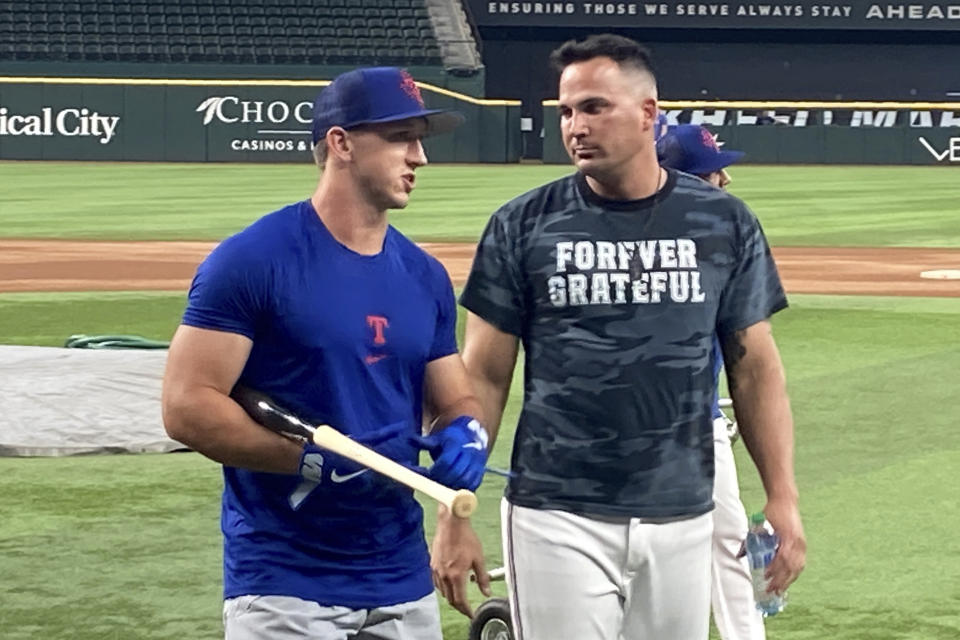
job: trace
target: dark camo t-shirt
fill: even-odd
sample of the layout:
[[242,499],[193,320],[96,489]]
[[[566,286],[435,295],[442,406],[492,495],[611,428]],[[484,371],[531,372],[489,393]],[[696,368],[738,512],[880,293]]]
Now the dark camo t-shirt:
[[694,516],[711,510],[714,461],[711,403],[714,390],[712,338],[716,332],[723,336],[768,318],[788,304],[759,221],[740,200],[690,175],[670,172],[665,186],[656,196],[636,201],[609,201],[594,194],[579,173],[540,187],[507,203],[492,216],[484,233],[460,304],[500,329],[520,337],[525,350],[524,400],[515,438],[507,497],[517,505],[601,515],[640,517]]

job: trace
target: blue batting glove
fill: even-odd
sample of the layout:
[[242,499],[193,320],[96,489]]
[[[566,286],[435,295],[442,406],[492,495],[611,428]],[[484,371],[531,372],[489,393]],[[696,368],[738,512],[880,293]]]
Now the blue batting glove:
[[449,488],[474,490],[479,486],[483,478],[487,456],[488,435],[476,419],[469,416],[460,416],[452,421],[445,427],[427,436],[414,436],[413,441],[420,447],[429,451],[434,463],[428,471],[427,476]]

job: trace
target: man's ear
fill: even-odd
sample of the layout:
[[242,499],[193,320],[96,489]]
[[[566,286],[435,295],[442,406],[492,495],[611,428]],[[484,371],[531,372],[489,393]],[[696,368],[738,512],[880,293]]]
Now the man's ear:
[[348,133],[342,127],[331,127],[326,134],[325,140],[328,147],[328,157],[336,157],[342,161],[348,162],[352,159],[353,147],[353,143],[350,139]]
[[659,107],[657,99],[652,97],[647,97],[641,103],[641,109],[643,113],[643,130],[652,130],[656,127],[659,113]]

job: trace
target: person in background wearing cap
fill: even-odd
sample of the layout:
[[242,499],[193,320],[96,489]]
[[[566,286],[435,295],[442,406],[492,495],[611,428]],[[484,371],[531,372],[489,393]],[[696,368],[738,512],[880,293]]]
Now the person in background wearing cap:
[[744,155],[742,151],[721,150],[714,136],[705,128],[699,125],[682,124],[675,127],[665,129],[662,135],[658,136],[657,151],[659,162],[665,168],[678,170],[697,176],[718,188],[725,189],[732,181],[725,169],[740,160]]
[[[744,506],[740,500],[737,473],[732,447],[737,438],[736,423],[729,420],[719,406],[719,392],[714,392],[712,409],[714,436],[715,470],[713,496],[713,551],[711,573],[711,607],[715,623],[723,640],[763,640],[765,636],[763,617],[756,608],[748,562],[739,552],[746,536],[748,524]],[[715,137],[705,128],[699,125],[683,124],[666,130],[657,142],[657,154],[661,166],[697,176],[722,190],[732,181],[725,168],[743,158],[744,152],[720,149]],[[718,381],[723,362],[719,341],[714,337],[714,376]]]
[[[441,628],[420,509],[412,490],[317,447],[285,438],[256,424],[229,395],[237,382],[263,392],[310,424],[327,423],[394,460],[413,466],[424,447],[435,457],[428,475],[448,486],[473,490],[480,484],[486,459],[486,433],[473,417],[479,413],[455,340],[456,307],[451,283],[443,266],[388,224],[387,210],[405,208],[415,186],[417,169],[427,164],[421,138],[453,130],[463,119],[456,113],[426,109],[416,83],[404,70],[382,67],[353,70],[336,78],[316,99],[313,118],[314,157],[322,172],[313,196],[269,214],[219,244],[197,269],[182,322],[171,343],[163,388],[163,416],[168,435],[223,465],[224,483],[221,523],[224,539],[224,620],[226,640],[346,639],[440,640]],[[420,435],[423,422],[435,425],[430,435]]]

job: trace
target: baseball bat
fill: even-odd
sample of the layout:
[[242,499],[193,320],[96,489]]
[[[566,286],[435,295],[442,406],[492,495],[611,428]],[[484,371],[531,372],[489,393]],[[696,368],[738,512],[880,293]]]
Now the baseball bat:
[[415,490],[420,491],[447,507],[457,517],[468,518],[477,508],[477,499],[474,493],[465,489],[453,490],[402,465],[355,441],[328,425],[312,425],[303,421],[291,412],[281,407],[265,394],[238,384],[231,393],[231,397],[259,424],[276,432],[305,438],[322,448],[332,451]]

